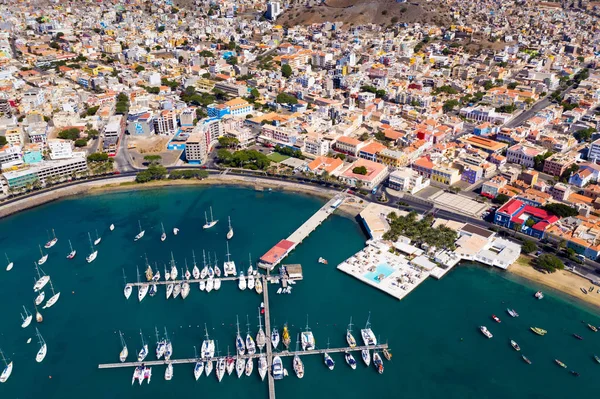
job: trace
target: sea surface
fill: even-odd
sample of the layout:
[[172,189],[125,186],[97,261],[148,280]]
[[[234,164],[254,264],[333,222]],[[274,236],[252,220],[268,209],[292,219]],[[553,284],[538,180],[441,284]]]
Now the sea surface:
[[[175,365],[173,381],[164,381],[164,367],[154,367],[151,385],[131,386],[132,368],[98,370],[98,364],[118,362],[120,347],[118,329],[124,333],[132,362],[141,346],[140,329],[150,345],[148,360],[154,359],[155,325],[161,335],[166,327],[174,346],[173,359],[194,357],[194,346],[200,348],[206,324],[210,336],[218,341],[220,354],[234,353],[235,323],[239,315],[242,333],[257,330],[260,296],[247,290],[240,293],[235,282],[224,282],[220,291],[207,294],[194,285],[188,299],[165,300],[164,289],[138,303],[136,291],[128,301],[123,296],[123,269],[129,281],[136,280],[136,265],[142,274],[145,256],[162,271],[172,252],[179,267],[192,264],[192,249],[199,264],[205,249],[222,264],[226,253],[227,219],[230,215],[235,233],[229,248],[239,270],[248,266],[249,253],[254,261],[281,239],[286,237],[325,202],[307,195],[216,186],[199,188],[170,188],[79,197],[55,202],[0,220],[0,256],[5,251],[16,265],[10,273],[0,269],[0,346],[15,364],[9,382],[0,385],[0,398],[155,398],[180,397],[267,398],[267,382],[261,382],[256,369],[251,377],[226,376],[220,384],[213,373],[194,382],[192,365]],[[287,321],[294,338],[308,322],[320,348],[345,346],[345,329],[352,316],[357,339],[370,311],[374,333],[392,349],[393,358],[381,376],[360,361],[356,370],[349,369],[341,354],[333,354],[336,370],[328,371],[321,355],[305,356],[306,376],[300,381],[293,373],[290,357],[282,358],[291,376],[276,382],[277,398],[307,398],[560,398],[596,390],[600,367],[592,357],[600,352],[600,333],[590,331],[581,320],[600,326],[598,312],[550,291],[542,301],[531,296],[539,287],[500,271],[474,265],[460,266],[439,281],[428,280],[401,302],[336,270],[334,266],[362,248],[367,237],[356,220],[335,213],[291,254],[285,263],[301,263],[305,279],[296,285],[291,295],[276,295],[276,286],[270,286],[272,324],[281,327]],[[42,311],[44,322],[21,329],[21,304],[33,311],[34,262],[40,257],[38,244],[44,245],[53,227],[60,241],[49,252],[49,259],[43,267],[62,296],[54,307]],[[88,231],[93,237],[102,236],[97,261],[88,265],[84,258],[89,252]],[[38,327],[48,346],[48,355],[42,363],[34,362],[38,347],[34,327]],[[219,224],[209,230],[201,229],[210,205]],[[534,364],[528,366],[508,343],[514,338]],[[66,260],[69,238],[78,252],[75,260]],[[529,326],[539,326],[549,331],[544,338],[530,333]],[[146,232],[143,239],[133,243],[139,220]],[[487,340],[477,328],[485,324],[495,336]],[[161,221],[168,233],[166,242],[159,242]],[[515,308],[521,317],[511,319],[504,309]],[[567,371],[554,364],[555,357],[569,365]],[[492,313],[502,318],[500,325],[491,320]],[[318,264],[318,257],[328,258],[329,265]],[[572,337],[573,332],[585,337],[583,342]],[[568,372],[575,369],[582,375],[576,378]],[[171,232],[175,225],[181,231],[176,237]],[[112,222],[117,227],[112,233],[107,229]]]

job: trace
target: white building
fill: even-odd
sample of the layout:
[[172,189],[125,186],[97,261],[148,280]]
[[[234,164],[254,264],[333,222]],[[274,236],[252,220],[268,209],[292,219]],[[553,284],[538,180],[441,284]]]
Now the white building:
[[420,175],[417,171],[409,168],[400,168],[390,173],[388,180],[388,186],[393,189],[414,194],[426,187],[430,185],[430,180],[425,177]]
[[317,156],[323,156],[329,153],[331,141],[327,140],[320,137],[315,138],[313,137],[307,137],[304,141],[304,152]]
[[72,175],[87,172],[87,162],[85,157],[75,157],[70,159],[60,160],[46,161],[38,163],[28,168],[20,170],[5,172],[4,175],[10,188],[20,188],[38,181],[45,186],[47,178],[64,179],[70,178]]
[[110,117],[109,121],[104,129],[104,139],[110,139],[114,140],[119,138],[122,132],[121,119],[122,117],[119,115],[115,115]]
[[161,76],[160,74],[156,72],[153,72],[149,74],[148,78],[148,82],[150,86],[160,86],[161,84]]
[[71,140],[53,139],[48,141],[48,145],[50,152],[50,157],[52,160],[63,159],[68,159],[73,157],[72,144]]
[[274,20],[283,12],[281,7],[281,3],[277,1],[271,1],[267,3],[266,18],[273,20]]
[[157,116],[154,121],[155,130],[156,134],[174,135],[178,131],[176,112],[169,110],[163,110]]
[[517,144],[507,149],[507,155],[506,153],[507,162],[516,164],[523,165],[528,168],[533,168],[535,164],[534,160],[537,155],[541,155],[547,152],[546,148],[529,144]]
[[194,129],[194,133],[190,135],[186,142],[185,151],[185,155],[187,162],[194,164],[201,164],[206,160],[208,151],[207,146],[206,139],[206,135],[200,131],[202,129]]
[[6,146],[0,153],[0,167],[3,169],[23,164],[21,147],[16,145],[12,145],[10,146]]
[[598,139],[591,143],[588,154],[588,160],[591,162],[596,163],[599,158],[600,160],[600,139]]

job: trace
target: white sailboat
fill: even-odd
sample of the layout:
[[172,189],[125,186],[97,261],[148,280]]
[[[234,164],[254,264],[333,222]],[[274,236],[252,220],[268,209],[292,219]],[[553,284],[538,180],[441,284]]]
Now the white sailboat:
[[216,279],[215,277],[214,283],[214,287],[215,291],[219,290],[221,287],[222,282],[220,278],[221,273],[220,269],[218,265],[218,261],[215,252],[215,268],[214,268]]
[[[138,285],[138,299],[140,303],[143,299],[144,299],[147,294],[149,289],[149,285],[147,284],[142,284]],[[140,283],[139,267],[138,269],[136,266],[137,274],[137,282]]]
[[[216,377],[220,383],[226,371],[226,366],[225,359],[223,358],[218,358],[216,366]],[[217,356],[219,356],[218,344],[218,340],[217,343]]]
[[263,349],[266,343],[266,338],[265,333],[262,326],[262,318],[260,312],[260,308],[259,311],[258,315],[259,323],[259,329],[256,338],[256,346],[261,350]]
[[245,368],[245,363],[246,363],[245,359],[241,358],[238,355],[237,357],[235,365],[235,367],[237,376],[239,379],[244,372]]
[[89,263],[93,262],[96,258],[98,254],[98,253],[97,249],[96,251],[92,243],[91,236],[89,232],[88,233],[88,237],[89,239],[91,252],[86,258],[87,263]]
[[315,341],[314,336],[308,325],[308,314],[307,316],[307,324],[305,329],[306,330],[301,333],[301,339],[302,349],[305,351],[310,350],[314,350],[315,348]]
[[200,271],[196,263],[195,254],[193,250],[193,267],[192,274],[193,278],[197,280],[198,279],[200,278]]
[[212,207],[210,207],[211,220],[209,223],[206,212],[205,213],[205,218],[206,222],[204,226],[203,224],[203,229],[207,229],[211,228],[215,225],[217,224],[218,220],[214,220],[213,218]]
[[166,341],[163,339],[162,341],[159,337],[157,328],[155,326],[156,346],[156,358],[160,360],[164,355],[166,350]]
[[70,249],[70,251],[66,258],[69,259],[73,259],[76,255],[76,250],[73,249],[72,245],[70,240],[68,240]]
[[148,353],[148,347],[147,343],[145,343],[143,335],[142,330],[140,330],[140,335],[142,343],[142,349],[139,351],[138,356],[138,362],[142,362],[147,357]]
[[227,255],[227,260],[228,261],[224,262],[223,267],[224,275],[227,276],[231,275],[234,276],[237,274],[235,263],[235,262],[230,260],[230,256],[228,242],[226,242],[227,250],[226,257]]
[[100,241],[101,243],[102,238],[98,235],[98,231],[96,230],[95,229],[96,235],[96,239],[94,241],[94,245],[99,245]]
[[145,233],[145,230],[142,230],[141,226],[141,222],[138,220],[139,229],[139,233],[134,237],[134,241],[137,241],[143,237]]
[[182,299],[186,299],[189,294],[190,290],[190,286],[188,282],[187,281],[182,284],[181,293]]
[[246,376],[250,376],[252,374],[253,368],[253,358],[249,358],[247,361],[245,371]]
[[377,339],[370,326],[370,315],[371,313],[369,311],[369,315],[364,329],[361,329],[361,336],[366,347],[367,346],[372,346],[377,345]]
[[53,296],[49,298],[45,305],[41,308],[44,309],[46,309],[52,307],[58,300],[60,296],[60,292],[56,293],[54,290],[53,285],[51,279],[50,282],[50,287],[53,294]]
[[174,284],[173,293],[173,298],[177,298],[180,294],[181,292],[181,288],[182,288],[180,283],[176,283]]
[[21,327],[24,328],[28,327],[31,323],[33,317],[31,313],[23,306],[23,309],[25,313],[25,315],[21,314],[22,322]]
[[247,288],[250,290],[254,290],[255,282],[254,276],[252,274],[248,274],[247,281]]
[[357,344],[355,339],[352,333],[352,316],[350,319],[350,322],[347,329],[346,339],[348,344],[350,348],[352,348],[356,347]]
[[125,362],[126,359],[128,355],[128,351],[123,335],[121,331],[119,331],[120,338],[121,342],[122,349],[119,356],[121,362]]
[[166,327],[164,328],[165,336],[165,340],[164,338],[165,346],[165,350],[164,357],[165,355],[165,360],[170,360],[171,356],[172,356],[173,352],[172,342],[170,341]]
[[213,363],[211,359],[207,359],[205,365],[205,373],[207,377],[210,375],[213,369]]
[[4,355],[3,351],[1,349],[0,352],[0,356],[2,360],[5,365],[5,367],[0,375],[0,383],[3,383],[7,381],[11,374],[13,369],[13,363],[12,361],[8,362]]
[[168,299],[170,298],[172,294],[174,289],[174,284],[172,283],[168,283],[166,289],[166,299]]
[[[204,359],[211,359],[214,357],[215,349],[215,345],[214,341],[210,339],[208,333],[207,328],[205,323],[205,329],[206,339],[203,341],[201,349],[201,357]],[[207,369],[206,368],[207,375],[209,374],[208,369],[208,364],[206,365]],[[212,370],[212,364],[210,367],[211,367]]]
[[256,351],[256,346],[253,338],[250,333],[250,324],[248,318],[248,314],[247,317],[247,325],[248,329],[246,337],[246,349],[248,354],[250,355],[254,355]]
[[229,230],[228,230],[226,238],[229,240],[233,237],[234,233],[234,232],[231,225],[231,220],[229,216],[228,218]]
[[38,295],[34,301],[35,305],[39,305],[44,301],[45,297],[45,292],[43,291],[41,291],[39,295]]
[[275,349],[276,349],[280,341],[280,335],[278,330],[277,327],[273,327],[271,334],[271,342],[274,350]]
[[42,250],[41,246],[39,246],[41,257],[38,261],[37,263],[38,265],[42,265],[46,262],[48,258],[48,254],[44,254]]
[[173,375],[173,367],[171,362],[167,362],[167,367],[165,371],[165,379],[166,381],[170,381],[172,379]]
[[201,270],[200,277],[201,279],[205,279],[208,275],[208,267],[206,261],[206,255],[204,249],[203,252],[203,269]]
[[[34,264],[37,272],[38,278],[34,285],[34,292],[38,292],[43,289],[50,279],[50,277],[45,274],[38,264]],[[42,272],[40,275],[40,269]]]
[[109,227],[109,230],[112,231],[115,229],[114,223],[113,225],[112,223]]
[[265,355],[261,353],[258,360],[258,370],[260,378],[264,381],[268,368],[267,360]]
[[40,345],[40,348],[36,356],[36,362],[40,363],[41,362],[43,361],[47,353],[47,346],[43,338],[39,332],[39,331],[36,327],[36,334],[38,338],[38,341]]
[[208,293],[212,291],[214,287],[214,278],[213,280],[214,274],[214,270],[211,265],[211,263],[210,252],[208,255],[208,278],[206,282],[206,292],[208,292]]
[[240,290],[245,290],[247,286],[247,284],[244,276],[243,271],[240,271],[239,282],[238,281],[238,286]]
[[12,269],[14,265],[14,263],[9,260],[11,259],[9,259],[7,254],[5,252],[5,256],[7,260],[6,272],[7,271],[13,270]]
[[128,300],[131,295],[133,287],[131,284],[127,283],[125,273],[123,268],[124,285],[125,283],[124,290],[124,295]]
[[53,238],[48,241],[45,245],[44,247],[47,249],[48,249],[52,247],[57,243],[58,239],[55,234],[54,229],[52,229],[53,237]]
[[163,243],[166,240],[167,236],[165,232],[163,223],[161,221],[161,227],[162,233],[160,237],[160,239]]
[[204,363],[200,360],[202,359],[198,358],[196,347],[194,346],[195,357],[196,361],[194,368],[194,375],[196,382],[202,374],[204,370]]
[[241,336],[239,326],[239,319],[237,315],[236,316],[236,324],[237,328],[236,343],[236,350],[238,355],[242,356],[245,354],[245,350],[246,350],[244,341],[242,337]]
[[178,276],[178,272],[175,261],[173,256],[173,252],[171,252],[171,268],[170,275],[172,280],[174,281],[176,280]]
[[299,342],[299,335],[297,336],[296,349],[296,354],[294,355],[293,362],[293,368],[296,375],[299,379],[303,378],[304,374],[304,365],[302,361],[300,356],[297,353],[299,352],[298,348]]

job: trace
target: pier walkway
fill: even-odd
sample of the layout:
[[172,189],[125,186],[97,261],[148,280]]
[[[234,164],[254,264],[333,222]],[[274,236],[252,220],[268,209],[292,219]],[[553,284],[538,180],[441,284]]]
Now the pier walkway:
[[[268,366],[270,371],[272,368],[272,361],[273,357],[272,350],[271,334],[270,315],[270,306],[268,292],[268,276],[263,276],[263,298],[264,308],[265,326],[267,361]],[[275,399],[275,388],[273,374],[270,372],[268,372],[268,381],[269,399]]]
[[[132,286],[143,286],[157,284],[155,285],[181,284],[185,282],[190,284],[195,283],[206,282],[209,278],[201,279],[194,279],[192,278],[188,280],[185,279],[181,280],[162,280],[156,281],[134,282],[128,284]],[[278,283],[282,280],[280,276],[277,275],[273,276],[269,275],[269,276],[262,275],[268,282]],[[218,279],[222,281],[235,281],[240,279],[240,276],[230,276],[226,277],[214,277],[213,281]],[[285,280],[296,280],[298,279],[286,277]],[[260,278],[261,276],[260,274],[254,278]],[[263,287],[265,286],[263,283]],[[247,278],[247,276],[244,277]]]
[[343,203],[346,198],[344,194],[339,194],[330,200],[307,220],[286,239],[279,242],[260,258],[259,266],[268,269],[272,269],[276,266],[292,251],[319,226]]

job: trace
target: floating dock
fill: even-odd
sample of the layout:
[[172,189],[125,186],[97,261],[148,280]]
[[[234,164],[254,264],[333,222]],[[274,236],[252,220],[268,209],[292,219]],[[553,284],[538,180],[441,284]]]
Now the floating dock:
[[282,240],[261,257],[258,265],[263,268],[271,270],[276,266],[292,251],[333,213],[344,201],[346,197],[342,194],[339,194],[330,200],[314,214],[286,239]]

